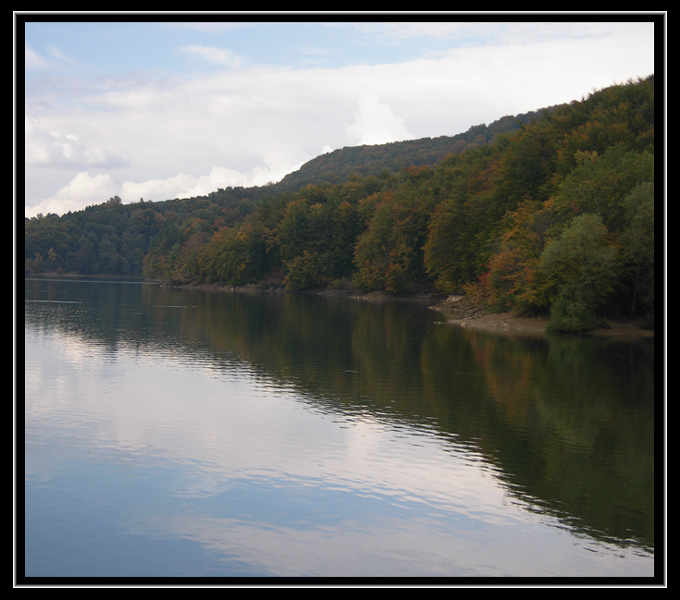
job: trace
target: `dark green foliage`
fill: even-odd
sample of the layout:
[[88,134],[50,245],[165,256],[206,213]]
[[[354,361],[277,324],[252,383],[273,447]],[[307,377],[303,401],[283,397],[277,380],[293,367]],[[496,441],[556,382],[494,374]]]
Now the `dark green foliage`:
[[549,328],[558,331],[574,332],[592,329],[601,323],[597,316],[602,314],[606,302],[618,278],[621,265],[618,248],[609,238],[607,230],[600,215],[591,213],[577,216],[560,236],[547,244],[541,255],[539,269],[552,292],[554,300],[551,304],[551,317]]
[[[527,124],[539,117],[539,113],[530,112],[525,114],[514,116],[506,116],[489,125],[479,125],[471,127],[467,132],[451,136],[444,136],[376,145],[366,145],[339,149],[312,159],[297,171],[288,175],[275,187],[281,190],[295,190],[310,184],[332,183],[343,183],[352,177],[389,176],[411,166],[433,166],[452,154],[456,155],[465,151],[487,145],[500,135],[517,130],[523,124]],[[553,109],[544,109],[540,114],[546,113]]]

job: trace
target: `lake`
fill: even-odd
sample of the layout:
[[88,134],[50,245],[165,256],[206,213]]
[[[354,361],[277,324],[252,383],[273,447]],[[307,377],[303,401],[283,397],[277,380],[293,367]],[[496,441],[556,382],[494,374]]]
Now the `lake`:
[[25,576],[31,578],[607,578],[648,578],[654,576],[655,486],[655,378],[653,341],[560,336],[512,337],[456,327],[422,304],[401,302],[374,303],[321,296],[166,289],[150,282],[38,279],[25,280]]

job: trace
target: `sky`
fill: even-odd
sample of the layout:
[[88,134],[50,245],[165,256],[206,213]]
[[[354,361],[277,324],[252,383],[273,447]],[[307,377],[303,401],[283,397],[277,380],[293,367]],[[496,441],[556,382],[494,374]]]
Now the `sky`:
[[[228,186],[257,186],[275,182],[317,156],[342,147],[457,134],[501,118],[587,97],[593,91],[655,73],[655,26],[649,15],[571,18],[567,16],[477,15],[473,19],[463,13],[411,14],[281,14],[147,14],[144,19],[129,14],[117,16],[15,13],[16,85],[24,90],[24,153],[24,188],[26,216],[76,211],[118,195],[124,203],[200,196]],[[20,105],[17,97],[15,136],[20,137]],[[24,82],[20,78],[21,40],[24,44]]]

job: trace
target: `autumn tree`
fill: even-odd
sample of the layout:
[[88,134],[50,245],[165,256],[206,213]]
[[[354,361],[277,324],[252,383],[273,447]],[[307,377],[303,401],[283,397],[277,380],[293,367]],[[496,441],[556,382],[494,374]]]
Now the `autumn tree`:
[[375,201],[367,227],[357,241],[355,251],[355,280],[361,288],[368,290],[383,290],[396,294],[412,292],[427,279],[423,248],[426,238],[428,224],[440,194],[441,182],[432,169],[403,169],[394,188],[377,197],[371,196],[371,202]]

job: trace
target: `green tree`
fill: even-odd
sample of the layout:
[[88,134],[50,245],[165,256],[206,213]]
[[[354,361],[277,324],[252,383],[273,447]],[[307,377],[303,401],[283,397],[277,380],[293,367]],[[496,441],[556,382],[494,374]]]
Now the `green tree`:
[[607,230],[599,216],[594,214],[585,214],[575,218],[568,228],[556,239],[547,244],[541,255],[539,268],[542,274],[551,285],[554,300],[551,304],[551,312],[549,328],[555,331],[576,332],[589,330],[603,323],[599,313],[612,290],[619,274],[620,260],[618,248],[610,240]]
[[625,228],[626,218],[624,203],[625,196],[640,183],[654,180],[654,157],[652,153],[631,151],[622,146],[611,146],[600,155],[596,152],[578,151],[575,156],[577,165],[561,182],[554,204],[556,210],[563,213],[568,221],[576,214],[593,213],[600,215],[604,223],[610,231],[620,231]]
[[646,182],[637,186],[626,197],[623,204],[627,217],[628,226],[622,234],[621,239],[624,254],[630,265],[633,290],[630,311],[631,316],[635,316],[641,304],[641,311],[653,319],[654,304],[654,182]]
[[206,281],[211,282],[217,281],[237,285],[255,282],[264,275],[268,266],[267,255],[266,229],[254,218],[247,218],[244,222],[232,228],[224,227],[215,232],[212,238],[203,250],[201,257]]

